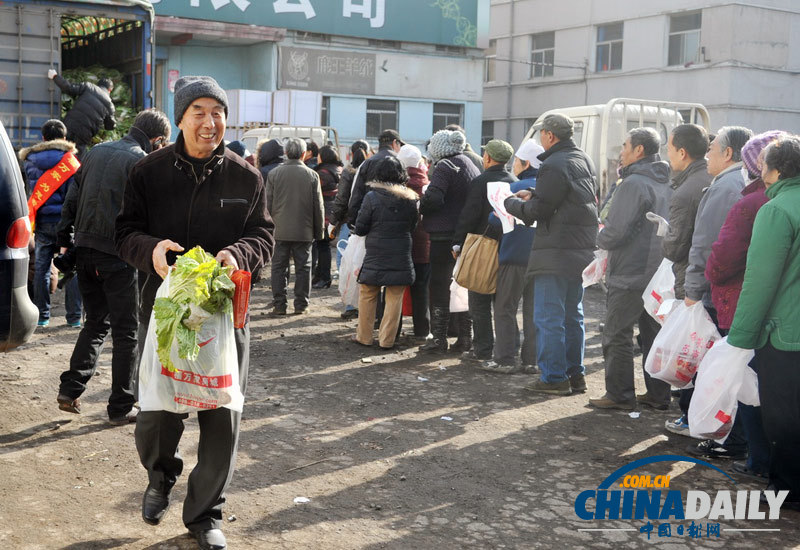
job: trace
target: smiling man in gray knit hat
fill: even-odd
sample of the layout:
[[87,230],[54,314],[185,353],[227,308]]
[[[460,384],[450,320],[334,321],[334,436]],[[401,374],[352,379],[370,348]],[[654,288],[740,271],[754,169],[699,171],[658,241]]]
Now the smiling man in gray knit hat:
[[[141,291],[139,318],[141,322],[140,336],[146,333],[156,292],[179,252],[199,245],[223,264],[252,272],[253,283],[258,280],[259,270],[270,261],[274,245],[274,225],[267,210],[265,189],[260,173],[223,145],[227,110],[227,96],[212,77],[183,77],[176,83],[175,118],[181,131],[175,143],[144,158],[132,168],[125,191],[122,211],[117,219],[115,241],[121,258],[147,276]],[[241,413],[222,407],[197,412],[200,432],[197,463],[190,476],[183,511],[183,521],[203,550],[227,548],[221,529],[224,493],[233,476]],[[144,407],[138,415],[135,436],[137,451],[150,479],[141,504],[144,522],[154,525],[159,523],[168,509],[170,492],[183,468],[178,448],[186,415]],[[234,331],[241,389],[245,392],[249,359],[249,325]]]

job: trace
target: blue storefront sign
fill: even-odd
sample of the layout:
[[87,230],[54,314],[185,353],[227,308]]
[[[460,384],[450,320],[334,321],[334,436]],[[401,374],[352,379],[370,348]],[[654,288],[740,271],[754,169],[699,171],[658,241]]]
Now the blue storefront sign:
[[157,15],[274,27],[310,32],[385,40],[402,41],[482,48],[488,44],[489,0],[151,0]]

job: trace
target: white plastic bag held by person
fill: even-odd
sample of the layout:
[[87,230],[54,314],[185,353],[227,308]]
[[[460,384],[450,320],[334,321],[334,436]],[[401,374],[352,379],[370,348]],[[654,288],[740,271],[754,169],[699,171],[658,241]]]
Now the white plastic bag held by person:
[[736,414],[741,391],[746,382],[751,385],[754,373],[748,365],[754,355],[753,350],[745,350],[729,345],[726,338],[721,338],[708,352],[699,366],[693,394],[689,409],[689,423],[691,436],[714,439],[720,442],[724,441],[730,433]]
[[608,251],[604,249],[599,249],[594,252],[595,259],[586,267],[582,273],[582,285],[584,289],[590,286],[601,282],[607,270],[608,258]]
[[[451,280],[450,291],[450,298],[449,309],[451,313],[465,312],[468,311],[468,289],[459,285],[453,276]],[[463,256],[459,255],[456,261],[453,272],[455,274],[459,267],[462,260]]]
[[[139,403],[142,411],[153,411],[162,410],[177,413],[185,413],[222,407],[242,412],[244,397],[240,388],[238,363],[232,314],[219,312],[206,319],[197,333],[197,339],[200,349],[195,360],[179,358],[177,338],[173,339],[170,355],[175,371],[163,367],[158,357],[155,314],[151,315],[139,370]],[[169,296],[170,275],[168,275],[157,290],[156,299]]]
[[358,307],[359,287],[358,280],[358,276],[364,261],[366,251],[365,246],[365,237],[357,235],[351,233],[347,241],[341,239],[337,245],[342,253],[342,259],[340,264],[339,277],[339,291],[343,304]]
[[653,377],[664,381],[676,387],[684,387],[690,382],[705,354],[720,337],[716,328],[701,302],[688,307],[680,302],[670,315],[654,341],[645,364],[645,370]]
[[648,284],[642,296],[645,310],[663,326],[667,316],[673,309],[676,304],[674,288],[675,278],[672,269],[673,262],[667,259],[664,259]]

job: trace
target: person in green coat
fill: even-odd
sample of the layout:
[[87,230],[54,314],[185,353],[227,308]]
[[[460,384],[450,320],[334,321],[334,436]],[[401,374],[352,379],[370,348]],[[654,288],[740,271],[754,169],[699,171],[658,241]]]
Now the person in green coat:
[[770,447],[769,484],[772,490],[790,490],[783,506],[800,507],[800,461],[797,454],[800,447],[800,307],[800,181],[800,136],[789,136],[777,140],[765,149],[762,176],[770,200],[759,211],[755,219],[742,290],[728,338],[728,343],[739,348],[755,350],[754,368],[757,372],[763,425]]

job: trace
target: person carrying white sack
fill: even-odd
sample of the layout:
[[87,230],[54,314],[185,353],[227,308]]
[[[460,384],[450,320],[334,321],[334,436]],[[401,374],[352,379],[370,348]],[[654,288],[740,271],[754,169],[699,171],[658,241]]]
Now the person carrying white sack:
[[789,491],[783,507],[800,508],[800,462],[796,453],[800,447],[800,310],[797,306],[800,293],[800,172],[800,136],[791,136],[779,139],[765,149],[762,176],[769,201],[759,210],[754,223],[742,289],[728,337],[728,343],[736,347],[755,350],[755,364],[758,377],[763,427],[770,445],[769,489]]

